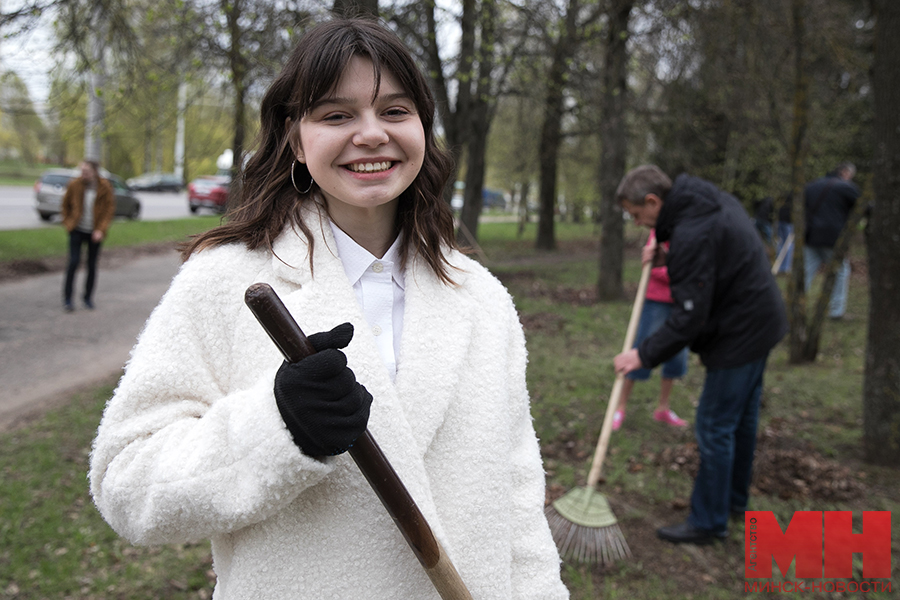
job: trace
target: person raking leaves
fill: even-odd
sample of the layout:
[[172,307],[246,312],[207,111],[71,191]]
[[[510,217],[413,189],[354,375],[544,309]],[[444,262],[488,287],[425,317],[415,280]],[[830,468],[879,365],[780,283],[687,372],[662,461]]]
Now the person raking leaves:
[[656,165],[643,165],[628,172],[617,189],[617,199],[637,224],[654,229],[659,243],[670,242],[666,259],[674,307],[663,325],[636,348],[618,354],[613,361],[617,373],[628,373],[641,368],[652,368],[679,352],[685,345],[698,354],[707,371],[695,418],[695,429],[700,455],[700,466],[694,484],[687,521],[658,529],[658,537],[672,542],[705,544],[727,537],[729,516],[742,517],[748,506],[764,368],[770,351],[787,332],[787,318],[781,293],[771,272],[765,249],[747,213],[737,199],[706,181],[683,173],[673,181]]

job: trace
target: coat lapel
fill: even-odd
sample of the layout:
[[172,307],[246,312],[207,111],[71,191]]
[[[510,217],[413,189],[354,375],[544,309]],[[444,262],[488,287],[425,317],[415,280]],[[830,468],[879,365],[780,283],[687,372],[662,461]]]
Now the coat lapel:
[[[417,260],[406,273],[406,308],[396,384],[403,411],[415,425],[413,433],[418,453],[423,456],[445,416],[448,407],[456,392],[460,378],[465,376],[467,350],[471,338],[472,312],[478,308],[471,297],[463,288],[442,283],[427,267]],[[457,281],[465,278],[465,272],[457,271],[452,274]]]
[[[276,279],[271,284],[306,334],[326,331],[343,322],[351,322],[355,329],[353,340],[345,352],[357,378],[374,397],[368,429],[427,517],[435,518],[429,482],[423,459],[432,439],[440,426],[466,367],[465,362],[472,324],[470,316],[477,305],[463,288],[442,284],[428,268],[414,260],[407,267],[404,324],[396,380],[392,382],[381,360],[375,341],[344,272],[330,228],[313,211],[306,211],[305,221],[316,237],[313,271],[310,275],[307,243],[302,233],[287,229],[275,242],[272,266]],[[454,279],[464,279],[465,272],[453,272]]]

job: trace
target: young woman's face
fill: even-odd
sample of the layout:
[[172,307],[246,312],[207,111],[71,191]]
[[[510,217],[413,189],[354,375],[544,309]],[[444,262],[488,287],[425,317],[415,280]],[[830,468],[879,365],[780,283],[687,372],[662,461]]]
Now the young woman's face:
[[425,150],[425,133],[415,105],[391,73],[383,70],[378,97],[372,100],[375,87],[375,79],[372,62],[364,57],[354,57],[348,65],[331,97],[322,98],[299,122],[299,148],[293,147],[321,190],[332,213],[350,211],[359,216],[374,212],[395,211],[397,198],[413,181],[422,167]]

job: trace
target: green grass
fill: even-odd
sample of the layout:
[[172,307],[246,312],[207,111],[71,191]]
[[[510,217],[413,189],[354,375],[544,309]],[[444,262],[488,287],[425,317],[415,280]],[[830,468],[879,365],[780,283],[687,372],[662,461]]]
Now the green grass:
[[[209,598],[212,578],[208,544],[135,549],[116,536],[104,523],[89,499],[86,477],[88,453],[106,399],[112,392],[112,383],[91,393],[74,396],[71,403],[24,429],[0,435],[0,598]],[[579,292],[592,290],[597,278],[596,240],[593,225],[562,225],[558,231],[561,249],[553,253],[533,251],[534,225],[519,240],[515,224],[490,223],[479,228],[481,244],[492,268],[510,289],[525,324],[529,351],[528,382],[550,490],[564,491],[584,482],[614,379],[610,360],[620,351],[632,303],[576,301]],[[658,392],[657,376],[634,387],[625,426],[613,436],[604,472],[603,493],[608,495],[635,557],[609,567],[563,566],[563,577],[575,600],[685,598],[712,600],[761,595],[744,593],[743,562],[743,524],[734,524],[730,541],[697,550],[669,545],[655,539],[655,527],[682,520],[693,483],[690,475],[660,462],[664,453],[689,448],[694,439],[692,431],[671,429],[653,421],[650,414]],[[773,432],[782,443],[845,470],[866,487],[863,496],[845,501],[775,495],[753,491],[752,508],[773,511],[784,526],[796,510],[852,510],[858,521],[862,510],[900,510],[900,482],[895,469],[873,467],[861,461],[862,389],[867,313],[867,283],[855,275],[851,283],[850,321],[825,324],[818,361],[811,365],[789,365],[784,342],[772,352],[767,371],[760,431]],[[693,356],[688,375],[675,386],[671,407],[691,422],[705,372]],[[637,249],[639,231],[629,228],[625,287],[633,293],[638,276]],[[900,564],[900,521],[893,519],[893,573]],[[897,594],[871,593],[864,597],[884,600]],[[806,593],[804,598],[826,599],[830,595]],[[900,578],[893,576],[893,590],[900,588]]]
[[0,185],[21,186],[29,186],[33,185],[43,171],[50,168],[56,168],[61,165],[42,164],[32,165],[24,163],[20,161],[4,160],[0,162]]
[[111,395],[114,381],[92,392],[76,395],[69,404],[28,427],[0,436],[0,496],[4,499],[0,526],[0,598],[211,598],[209,544],[136,548],[121,539],[105,524],[89,497],[86,478],[90,445],[106,400]]
[[[212,215],[173,220],[157,221],[115,221],[110,228],[104,247],[135,246],[153,243],[184,240],[189,236],[209,229],[219,223],[220,217]],[[28,259],[38,259],[65,255],[68,250],[68,238],[63,228],[49,228],[0,231],[0,261]]]

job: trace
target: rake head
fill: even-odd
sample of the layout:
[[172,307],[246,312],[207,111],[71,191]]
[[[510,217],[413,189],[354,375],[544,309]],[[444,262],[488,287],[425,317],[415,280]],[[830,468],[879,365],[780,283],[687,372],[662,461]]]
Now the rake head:
[[575,488],[546,508],[545,513],[555,542],[562,557],[582,563],[607,565],[632,555],[606,498],[592,487]]

